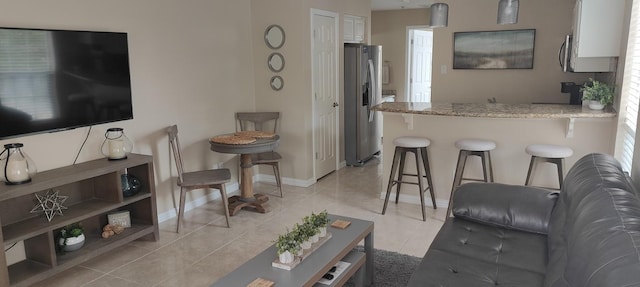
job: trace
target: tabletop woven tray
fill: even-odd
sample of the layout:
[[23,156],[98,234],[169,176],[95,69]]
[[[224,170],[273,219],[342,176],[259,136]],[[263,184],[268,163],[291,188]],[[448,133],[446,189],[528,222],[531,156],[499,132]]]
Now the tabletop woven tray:
[[244,136],[230,135],[225,135],[221,136],[217,136],[210,139],[213,142],[225,144],[248,144],[256,142],[256,138],[248,137]]
[[262,131],[240,131],[235,133],[236,136],[246,137],[261,138],[273,138],[275,135],[275,133]]

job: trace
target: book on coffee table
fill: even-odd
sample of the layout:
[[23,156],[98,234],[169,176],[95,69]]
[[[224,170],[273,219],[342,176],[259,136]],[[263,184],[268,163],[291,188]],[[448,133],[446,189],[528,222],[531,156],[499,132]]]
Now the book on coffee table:
[[352,263],[342,261],[338,261],[335,266],[336,270],[332,272],[330,272],[326,273],[332,275],[331,279],[324,278],[324,277],[319,280],[318,283],[325,285],[331,285],[336,279],[340,277],[340,276],[351,264]]

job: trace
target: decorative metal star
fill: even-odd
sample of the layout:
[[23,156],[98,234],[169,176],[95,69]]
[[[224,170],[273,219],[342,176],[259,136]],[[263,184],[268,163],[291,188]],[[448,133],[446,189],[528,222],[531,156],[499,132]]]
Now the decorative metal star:
[[63,215],[62,210],[68,208],[62,204],[67,200],[68,196],[59,195],[59,191],[51,189],[46,192],[46,195],[35,194],[38,201],[38,203],[29,213],[37,213],[44,212],[49,222],[51,221],[56,214]]

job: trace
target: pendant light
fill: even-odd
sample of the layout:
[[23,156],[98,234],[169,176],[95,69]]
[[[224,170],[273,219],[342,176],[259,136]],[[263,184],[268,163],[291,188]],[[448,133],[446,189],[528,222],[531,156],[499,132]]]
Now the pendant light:
[[499,2],[498,9],[497,24],[503,25],[506,24],[516,24],[518,19],[518,14],[519,0],[500,0]]
[[431,5],[430,10],[430,21],[429,26],[432,27],[447,27],[448,25],[448,4],[444,3],[435,3]]

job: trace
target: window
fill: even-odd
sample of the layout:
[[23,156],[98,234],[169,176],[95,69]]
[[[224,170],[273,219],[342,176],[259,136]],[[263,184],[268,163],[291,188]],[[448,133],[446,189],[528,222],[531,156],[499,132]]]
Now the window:
[[45,31],[32,31],[7,29],[0,31],[2,40],[0,44],[0,104],[7,107],[14,108],[29,113],[34,120],[52,118],[56,115],[54,108],[56,99],[52,96],[55,86],[54,79],[55,63],[53,55],[52,41],[50,33]]
[[621,94],[619,128],[616,143],[616,156],[621,163],[623,170],[631,172],[632,168],[634,150],[638,116],[638,108],[640,104],[640,0],[634,0],[632,6],[632,11],[630,23],[624,74]]

